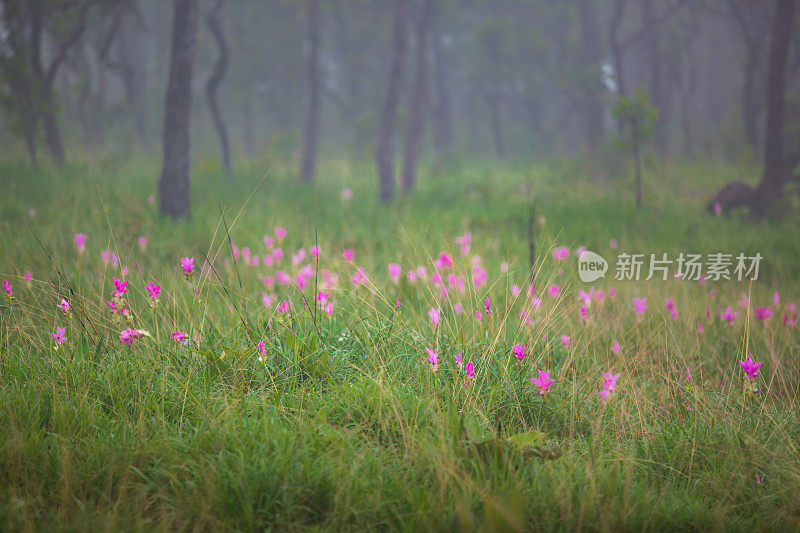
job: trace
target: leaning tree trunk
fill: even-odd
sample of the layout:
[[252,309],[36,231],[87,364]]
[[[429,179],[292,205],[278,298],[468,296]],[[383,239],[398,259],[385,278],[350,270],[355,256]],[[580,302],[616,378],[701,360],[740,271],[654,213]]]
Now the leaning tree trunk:
[[319,56],[320,40],[319,15],[319,6],[320,0],[309,0],[308,23],[308,33],[310,45],[307,61],[307,69],[308,97],[304,129],[304,148],[301,175],[301,181],[308,183],[312,182],[315,176],[318,138],[320,103]]
[[403,64],[407,43],[407,0],[396,0],[393,28],[393,50],[387,90],[381,115],[376,150],[376,156],[379,174],[379,195],[382,202],[389,202],[393,197],[395,188],[393,170],[393,135],[396,112],[402,80]]
[[792,172],[790,160],[785,157],[783,143],[787,62],[794,21],[797,0],[778,0],[772,28],[772,38],[769,51],[767,88],[766,93],[766,122],[764,144],[764,169],[761,180],[754,190],[740,182],[731,182],[714,196],[708,203],[708,210],[712,212],[719,210],[726,212],[735,207],[748,205],[756,216],[763,216],[769,206],[782,197],[785,185]]
[[427,105],[427,43],[434,0],[425,0],[417,25],[417,40],[416,71],[413,86],[413,93],[409,113],[409,120],[407,128],[405,143],[404,164],[402,183],[404,191],[413,191],[416,179],[416,168],[419,151],[420,138],[424,127],[425,109]]
[[797,0],[778,0],[772,32],[772,40],[769,53],[767,88],[767,115],[765,133],[764,160],[764,173],[761,181],[756,189],[753,200],[753,209],[758,214],[762,214],[767,206],[782,196],[785,183],[792,169],[787,167],[787,162],[784,156],[783,140],[786,81],[786,71],[789,46],[791,39]]
[[190,136],[189,132],[191,105],[191,85],[198,20],[198,0],[175,0],[174,9],[169,76],[166,96],[163,141],[163,165],[159,183],[161,213],[175,219],[188,214],[190,206],[189,166],[190,162]]
[[224,78],[228,67],[229,53],[219,18],[219,13],[225,0],[216,0],[215,4],[210,8],[206,20],[208,26],[216,42],[219,54],[212,73],[206,84],[206,93],[208,104],[220,142],[223,166],[227,176],[230,180],[231,172],[229,145],[227,131],[218,103],[217,92],[220,84]]

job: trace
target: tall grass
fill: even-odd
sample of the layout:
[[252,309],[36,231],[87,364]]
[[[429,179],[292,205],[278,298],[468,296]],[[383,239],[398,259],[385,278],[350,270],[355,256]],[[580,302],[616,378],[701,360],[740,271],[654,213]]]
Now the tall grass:
[[[382,207],[375,199],[372,167],[344,161],[326,161],[313,189],[296,184],[290,167],[278,163],[242,165],[231,184],[215,166],[201,163],[194,172],[192,222],[167,223],[148,200],[158,172],[151,161],[99,160],[57,170],[0,162],[0,277],[13,282],[15,298],[0,303],[0,522],[2,529],[300,529],[644,529],[793,530],[800,527],[800,420],[800,358],[797,329],[782,324],[786,303],[799,301],[798,223],[793,218],[755,223],[743,217],[713,218],[702,209],[707,193],[743,168],[693,163],[658,166],[645,191],[646,210],[633,210],[629,184],[592,181],[585,166],[568,161],[495,165],[473,160],[423,177],[419,192]],[[760,252],[765,258],[757,282],[615,281],[612,273],[594,286],[617,294],[591,303],[586,320],[580,319],[576,260],[554,261],[549,252],[556,246],[587,247],[610,259],[620,251],[654,253]],[[431,275],[434,259],[444,250],[454,258],[454,274],[466,276],[465,292],[451,289],[445,298],[430,281],[407,282],[405,271],[423,264]],[[322,250],[308,286],[265,286],[261,278],[279,268],[296,277],[290,254],[316,243]],[[287,228],[280,267],[248,266],[232,248],[267,254],[262,239],[278,226]],[[105,302],[125,266],[131,320],[116,321]],[[339,276],[330,318],[314,301],[325,269]],[[750,354],[761,362],[757,394],[749,393],[738,361]],[[527,231],[532,204],[536,210],[536,267],[529,269]],[[607,402],[598,395],[607,368],[621,373],[618,388]],[[558,379],[543,397],[529,379],[546,368]],[[291,318],[262,303],[263,293],[292,302]],[[474,253],[489,274],[485,286],[471,284]],[[120,330],[128,326],[149,332],[128,346],[118,340]],[[182,256],[195,256],[198,267],[189,283],[178,267]],[[150,308],[144,284],[161,282],[165,296]],[[454,239],[465,231],[472,232],[472,253],[462,256]],[[538,441],[524,450],[510,444],[507,438],[526,432]],[[404,280],[393,285],[386,271],[390,261],[403,265]],[[475,363],[476,379],[468,381],[453,355]],[[754,319],[753,306],[773,306],[774,316],[764,322]],[[56,350],[50,332],[66,324],[68,340]],[[439,349],[439,372],[431,372],[424,348]],[[513,343],[528,344],[528,355],[520,365],[510,351]],[[633,297],[647,297],[650,306],[642,317],[633,312]],[[531,283],[544,302],[533,311],[526,290]],[[740,314],[731,326],[718,317],[728,305]],[[355,288],[349,279],[362,266],[370,280]],[[194,339],[188,346],[170,339],[172,331],[185,331]],[[426,311],[441,306],[443,320],[433,329]],[[87,234],[87,252],[78,255],[72,237]],[[663,304],[673,297],[679,314],[673,321]],[[72,303],[69,318],[55,307],[63,297]],[[101,261],[105,249],[117,254],[118,265]],[[475,320],[488,295],[493,312]],[[552,282],[562,287],[558,298],[544,293]],[[353,264],[341,258],[345,247],[356,250]],[[530,325],[518,318],[523,305],[531,311]],[[352,200],[341,199],[343,186],[355,191]],[[136,242],[142,234],[149,240],[143,251]]]

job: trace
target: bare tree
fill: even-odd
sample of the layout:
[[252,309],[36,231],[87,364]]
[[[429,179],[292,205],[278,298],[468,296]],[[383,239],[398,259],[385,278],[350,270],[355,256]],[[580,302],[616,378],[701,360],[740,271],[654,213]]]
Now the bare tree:
[[[57,3],[34,0],[23,2],[19,0],[2,0],[1,6],[6,45],[9,49],[0,60],[0,70],[11,91],[11,97],[4,101],[4,105],[16,124],[25,141],[32,162],[36,162],[36,140],[39,124],[43,124],[46,144],[54,160],[60,164],[65,158],[63,144],[56,117],[57,109],[54,92],[56,77],[69,52],[79,43],[84,33],[88,11],[93,4],[91,0]],[[43,45],[46,33],[52,49],[47,55],[49,62],[43,55]]]
[[595,2],[591,0],[581,0],[579,7],[582,30],[583,60],[586,77],[582,85],[582,91],[584,95],[587,132],[587,141],[590,148],[596,148],[602,140],[603,134],[603,110],[601,96],[603,91],[600,76],[600,57],[601,53],[599,31],[597,25],[597,17],[594,7]]
[[312,182],[315,174],[318,139],[320,103],[319,49],[320,49],[319,0],[309,0],[307,19],[308,19],[308,31],[309,45],[307,61],[307,74],[308,96],[304,129],[304,149],[301,173],[301,180],[308,183]]
[[219,54],[211,75],[206,83],[206,94],[208,104],[220,142],[223,167],[229,180],[231,175],[231,168],[227,130],[219,107],[217,95],[219,86],[223,80],[228,69],[229,55],[228,48],[220,21],[220,12],[224,4],[224,0],[217,0],[209,10],[206,19],[207,24],[215,40]]
[[453,131],[451,101],[447,86],[447,72],[446,63],[443,57],[441,21],[440,12],[442,8],[441,3],[435,3],[432,15],[432,52],[433,72],[435,84],[435,97],[432,111],[433,117],[433,138],[437,152],[442,153],[448,151],[453,141]]
[[389,202],[394,196],[395,188],[393,166],[393,136],[396,113],[402,81],[403,71],[403,65],[407,44],[407,16],[408,4],[407,0],[396,0],[393,22],[393,46],[392,57],[387,89],[380,120],[376,150],[376,154],[379,176],[379,195],[382,202]]
[[402,184],[405,191],[413,190],[416,179],[416,168],[419,151],[420,139],[423,131],[426,108],[428,104],[427,77],[427,48],[428,36],[432,17],[434,0],[425,0],[419,15],[416,29],[417,39],[416,71],[413,86],[413,92],[409,109],[409,117],[405,141],[404,164],[402,179]]
[[196,36],[198,23],[198,0],[175,0],[174,5],[169,77],[166,95],[163,140],[163,165],[159,183],[161,213],[175,219],[188,214],[190,206],[190,185],[189,181],[190,147],[191,82],[195,55]]

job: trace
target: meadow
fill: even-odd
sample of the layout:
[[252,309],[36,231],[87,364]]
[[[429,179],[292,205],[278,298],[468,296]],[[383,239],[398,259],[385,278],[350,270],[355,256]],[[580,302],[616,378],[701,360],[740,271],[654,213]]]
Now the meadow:
[[[704,209],[710,194],[731,179],[757,180],[755,166],[698,161],[653,163],[646,169],[644,210],[635,210],[630,180],[610,180],[586,159],[527,162],[452,161],[440,168],[423,167],[418,190],[385,207],[376,200],[373,163],[327,159],[313,187],[296,183],[296,165],[278,160],[242,162],[229,182],[213,163],[198,162],[193,169],[191,221],[162,220],[154,197],[158,168],[154,160],[104,156],[54,169],[7,158],[0,162],[0,276],[11,285],[0,294],[0,530],[95,530],[352,529],[407,530],[800,530],[800,355],[795,303],[800,303],[800,224],[790,211],[756,222],[742,213],[715,217]],[[583,247],[611,260],[620,253],[760,253],[763,257],[756,281],[679,279],[617,280],[613,269],[591,284],[579,280],[576,252]]]

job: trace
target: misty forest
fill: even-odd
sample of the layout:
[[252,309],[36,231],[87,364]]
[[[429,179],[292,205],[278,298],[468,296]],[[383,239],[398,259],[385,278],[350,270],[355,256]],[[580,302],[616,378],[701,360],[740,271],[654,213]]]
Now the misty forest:
[[2,531],[440,530],[541,531],[719,530],[796,531],[800,528],[800,170],[800,0],[0,0],[0,520]]

